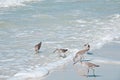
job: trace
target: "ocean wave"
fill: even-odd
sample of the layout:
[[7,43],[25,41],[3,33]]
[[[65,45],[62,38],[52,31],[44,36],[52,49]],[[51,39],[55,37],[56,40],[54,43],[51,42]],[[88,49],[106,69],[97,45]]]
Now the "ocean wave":
[[18,6],[25,6],[24,2],[39,1],[42,1],[40,0],[0,0],[0,7],[5,7]]
[[[76,24],[80,25],[79,26],[83,25],[87,25],[83,27],[80,28],[84,30],[84,31],[85,32],[80,34],[84,35],[83,41],[84,40],[85,40],[88,35],[88,37],[89,41],[92,46],[92,49],[98,49],[104,45],[106,43],[113,41],[115,39],[116,39],[120,38],[120,33],[119,29],[120,31],[120,25],[119,27],[120,23],[119,24],[120,20],[120,14],[115,14],[111,15],[105,18],[104,20],[100,18],[98,19],[91,19],[93,20],[89,19],[79,19],[75,20]],[[88,28],[88,26],[90,26],[89,30],[87,30]],[[92,37],[92,39],[89,39],[89,37]],[[94,35],[95,34],[97,35]]]

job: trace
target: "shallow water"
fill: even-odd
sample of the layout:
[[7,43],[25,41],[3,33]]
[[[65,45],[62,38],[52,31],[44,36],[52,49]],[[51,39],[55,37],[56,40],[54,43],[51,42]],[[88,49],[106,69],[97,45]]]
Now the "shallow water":
[[[89,43],[90,44],[92,49],[96,49],[99,48],[105,44],[114,40],[120,38],[120,5],[120,1],[118,0],[103,0],[99,1],[95,0],[70,0],[72,1],[66,0],[51,0],[53,1],[47,0],[11,0],[11,3],[7,0],[0,0],[0,4],[2,4],[0,7],[0,73],[0,79],[10,79],[15,75],[20,72],[28,71],[28,72],[35,69],[37,70],[47,64],[49,65],[50,64],[55,61],[62,62],[60,65],[64,64],[67,60],[65,61],[62,59],[56,58],[57,55],[52,52],[57,48],[67,48],[70,50],[68,59],[69,60],[74,52],[82,48],[85,43]],[[38,55],[34,55],[34,45],[40,42],[41,40],[43,43],[39,54]],[[42,74],[43,71],[36,73],[37,74]],[[54,63],[53,65],[59,65],[58,63]],[[52,67],[54,68],[54,66],[51,66]]]

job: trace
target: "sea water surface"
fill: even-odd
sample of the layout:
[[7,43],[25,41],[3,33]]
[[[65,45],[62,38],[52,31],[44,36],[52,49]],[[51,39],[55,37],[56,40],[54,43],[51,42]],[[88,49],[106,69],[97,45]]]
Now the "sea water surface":
[[[82,48],[85,43],[89,43],[91,46],[91,50],[93,50],[101,47],[105,44],[114,40],[115,39],[120,39],[120,1],[118,0],[0,0],[0,80],[25,80],[30,78],[31,80],[37,77],[41,78],[42,77],[50,73],[48,72],[52,70],[55,68],[68,62],[72,59],[74,53]],[[68,53],[67,58],[61,59],[63,58],[58,58],[58,56],[52,52],[57,48],[65,48],[69,49]],[[40,50],[40,53],[35,55],[34,49],[34,45],[42,41],[42,46]]]

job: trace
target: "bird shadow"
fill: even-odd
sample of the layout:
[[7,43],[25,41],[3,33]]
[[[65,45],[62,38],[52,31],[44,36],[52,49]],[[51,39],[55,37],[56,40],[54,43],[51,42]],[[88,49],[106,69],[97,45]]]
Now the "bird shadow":
[[39,51],[38,53],[43,53],[43,51]]
[[89,55],[93,55],[93,53],[89,52],[86,53]]
[[66,55],[64,56],[60,55],[59,57],[66,58],[67,56]]
[[82,76],[91,77],[102,77],[99,75],[84,75]]

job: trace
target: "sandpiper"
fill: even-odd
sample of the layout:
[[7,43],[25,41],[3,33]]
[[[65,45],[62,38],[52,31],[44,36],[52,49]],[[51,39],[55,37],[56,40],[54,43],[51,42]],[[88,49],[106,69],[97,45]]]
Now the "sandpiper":
[[35,45],[35,52],[38,53],[39,53],[39,51],[41,47],[42,42],[41,42]]
[[[69,50],[67,49],[59,48],[61,49],[56,49],[53,53],[57,52],[60,53],[59,56],[65,58],[66,56],[66,54],[65,53]],[[63,55],[62,56],[62,54],[63,54]]]
[[90,45],[88,43],[84,45],[85,49],[78,51],[73,59],[75,65],[79,60],[76,61],[76,59],[80,57],[80,62],[84,56],[82,55],[85,54],[87,52],[88,52],[89,49],[90,51]]
[[87,72],[87,76],[89,73],[90,68],[92,71],[93,69],[93,74],[95,77],[95,69],[93,68],[97,67],[101,67],[100,66],[90,62],[86,61],[82,61],[81,64],[88,69]]

